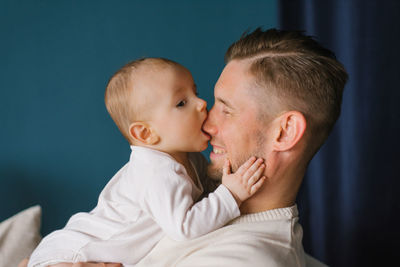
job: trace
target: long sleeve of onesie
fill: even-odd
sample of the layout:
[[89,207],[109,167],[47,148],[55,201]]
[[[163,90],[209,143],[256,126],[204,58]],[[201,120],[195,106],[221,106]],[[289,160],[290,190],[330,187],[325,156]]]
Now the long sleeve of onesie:
[[193,183],[192,184],[189,177],[183,178],[181,174],[183,166],[171,166],[172,171],[165,174],[161,181],[151,180],[147,186],[140,203],[143,210],[150,214],[157,223],[168,236],[175,240],[180,240],[191,239],[203,235],[221,227],[234,218],[240,215],[236,202],[230,192],[224,185],[220,185],[216,190],[198,202],[194,202],[192,197]]
[[[131,176],[136,177],[145,174],[146,179],[141,180],[140,191],[136,191],[135,197],[143,211],[150,216],[165,233],[174,240],[182,240],[194,238],[205,234],[221,227],[240,214],[237,204],[233,196],[225,186],[221,185],[213,192],[196,203],[197,198],[201,193],[188,175],[184,167],[169,156],[158,153],[153,151],[154,154],[151,161],[145,161],[131,170]],[[189,158],[196,168],[196,173],[204,176],[204,160],[199,159],[199,154],[195,155],[192,154]],[[133,157],[135,158],[135,151],[144,149],[134,147]],[[133,187],[128,185],[125,187]]]

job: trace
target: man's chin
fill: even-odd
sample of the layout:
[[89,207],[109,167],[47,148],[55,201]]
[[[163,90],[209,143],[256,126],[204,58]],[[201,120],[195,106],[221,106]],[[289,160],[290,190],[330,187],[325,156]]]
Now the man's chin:
[[211,162],[208,166],[207,171],[207,176],[212,179],[215,180],[221,180],[222,176],[222,166],[218,166],[214,163]]

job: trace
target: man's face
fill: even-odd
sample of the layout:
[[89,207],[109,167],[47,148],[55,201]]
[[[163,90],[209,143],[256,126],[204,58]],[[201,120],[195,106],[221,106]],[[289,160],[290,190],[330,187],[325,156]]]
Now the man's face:
[[264,149],[265,141],[263,128],[260,122],[257,118],[258,106],[254,96],[250,94],[250,90],[254,89],[253,77],[247,71],[247,63],[243,61],[238,61],[234,60],[227,64],[215,86],[214,94],[215,96],[215,101],[214,105],[210,111],[203,128],[211,137],[211,143],[213,150],[210,155],[211,163],[209,167],[209,175],[214,178],[221,177],[224,160],[227,158],[231,161],[233,172],[251,156],[264,157]]

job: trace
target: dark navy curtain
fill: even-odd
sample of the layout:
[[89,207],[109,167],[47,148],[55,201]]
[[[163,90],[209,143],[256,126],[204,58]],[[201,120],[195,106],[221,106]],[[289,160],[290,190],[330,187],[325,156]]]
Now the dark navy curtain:
[[298,198],[301,220],[304,230],[304,245],[307,252],[331,266],[400,266],[400,259],[397,255],[400,251],[400,141],[400,66],[400,1],[369,0],[359,1],[352,0],[298,1],[281,0],[279,9],[280,15],[280,28],[304,30],[308,35],[313,35],[323,44],[334,51],[349,73],[349,81],[345,89],[341,116],[327,142],[313,160],[310,165]]

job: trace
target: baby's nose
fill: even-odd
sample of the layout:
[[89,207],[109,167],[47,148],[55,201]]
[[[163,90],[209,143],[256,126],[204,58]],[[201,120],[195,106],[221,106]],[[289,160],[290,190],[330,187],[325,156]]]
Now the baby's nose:
[[207,102],[205,100],[201,99],[199,99],[198,108],[198,110],[202,112],[202,111],[206,110],[207,104]]

